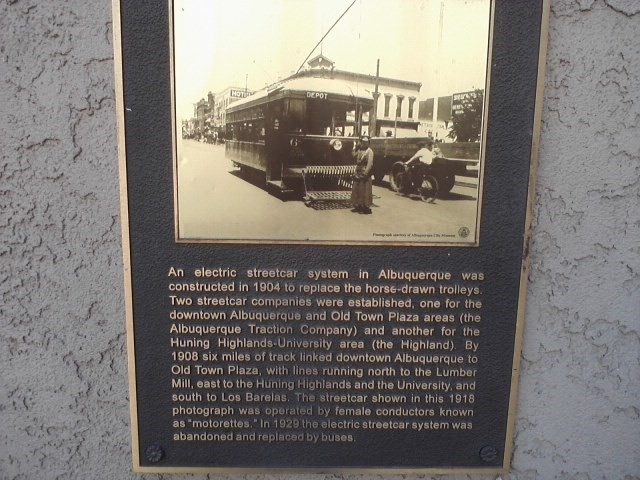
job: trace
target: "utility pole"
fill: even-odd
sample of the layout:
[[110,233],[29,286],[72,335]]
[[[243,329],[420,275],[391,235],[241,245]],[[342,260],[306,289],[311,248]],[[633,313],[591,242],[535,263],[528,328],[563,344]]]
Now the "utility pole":
[[360,120],[361,118],[360,113],[360,109],[358,101],[358,97],[356,96],[355,100],[356,100],[355,106],[354,129],[354,137],[358,138],[359,137],[361,133],[361,129]]
[[433,126],[432,131],[434,138],[437,137],[438,121],[438,106],[440,91],[440,86],[441,82],[440,78],[441,72],[441,61],[442,57],[441,53],[442,47],[442,37],[445,2],[446,1],[442,0],[440,6],[440,11],[438,31],[438,46],[436,76],[436,91],[434,96],[433,117]]
[[373,107],[370,118],[369,133],[370,136],[377,136],[377,112],[379,95],[379,77],[380,59],[377,59],[376,76],[375,83],[375,87],[373,95]]

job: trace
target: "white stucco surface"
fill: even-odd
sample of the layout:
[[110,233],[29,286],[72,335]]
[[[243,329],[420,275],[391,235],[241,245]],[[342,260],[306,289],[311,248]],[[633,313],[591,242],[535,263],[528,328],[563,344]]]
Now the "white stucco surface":
[[[110,2],[31,0],[3,0],[0,5],[0,135],[2,150],[0,171],[0,479],[131,479],[130,441],[117,166],[111,7]],[[640,479],[640,3],[629,0],[552,0],[543,120],[531,257],[531,268],[512,474],[508,479]]]

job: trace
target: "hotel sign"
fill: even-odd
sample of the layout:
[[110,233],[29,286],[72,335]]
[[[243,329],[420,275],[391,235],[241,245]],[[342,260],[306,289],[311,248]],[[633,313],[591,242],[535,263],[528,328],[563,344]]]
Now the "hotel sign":
[[253,92],[247,90],[231,89],[229,95],[230,97],[235,98],[245,98],[251,95],[252,95]]

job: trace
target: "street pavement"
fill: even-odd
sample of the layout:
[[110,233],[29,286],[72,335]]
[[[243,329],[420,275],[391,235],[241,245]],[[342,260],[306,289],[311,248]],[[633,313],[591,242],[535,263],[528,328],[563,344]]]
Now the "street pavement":
[[301,199],[281,199],[267,191],[263,179],[243,177],[224,155],[224,145],[212,145],[185,139],[180,147],[177,165],[179,239],[190,241],[282,242],[287,243],[307,242],[355,243],[474,243],[478,205],[477,179],[458,176],[456,185],[449,194],[430,203],[416,197],[409,197],[389,190],[387,182],[373,187],[374,203],[372,215],[353,213],[348,203],[320,203],[315,207],[307,207]]

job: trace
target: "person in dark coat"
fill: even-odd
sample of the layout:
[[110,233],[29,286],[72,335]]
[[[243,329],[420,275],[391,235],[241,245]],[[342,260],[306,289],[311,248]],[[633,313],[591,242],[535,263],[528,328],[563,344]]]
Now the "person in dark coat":
[[369,144],[369,136],[361,136],[360,140],[357,147],[352,153],[356,163],[356,170],[354,175],[351,199],[353,207],[353,212],[365,214],[371,214],[372,196],[372,183],[371,174],[373,166],[374,153]]

